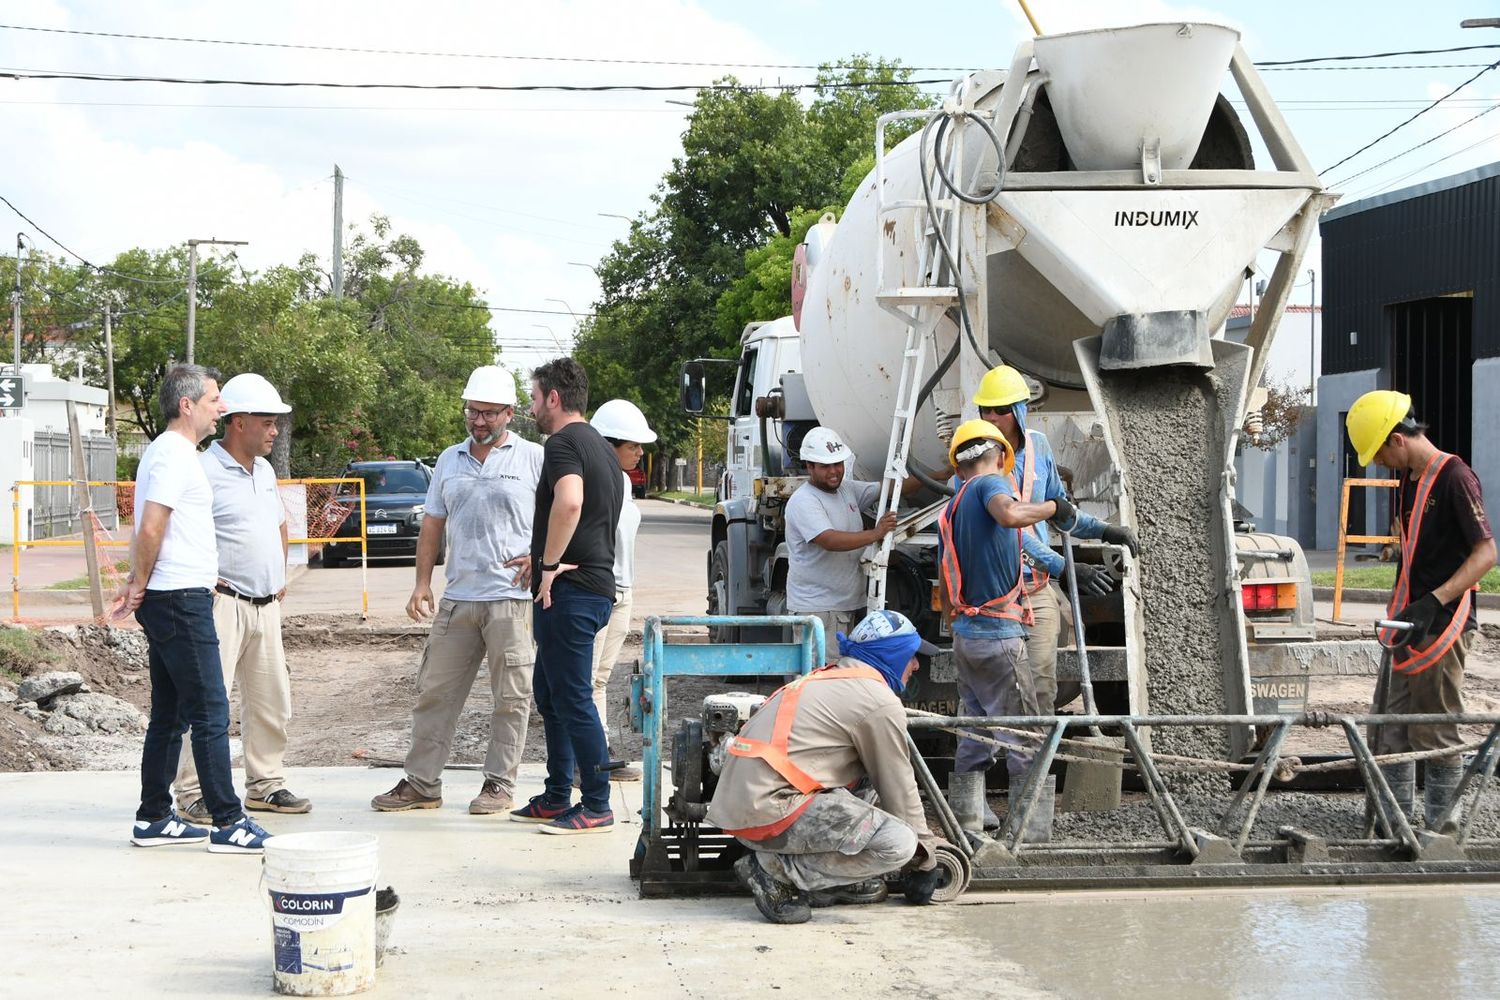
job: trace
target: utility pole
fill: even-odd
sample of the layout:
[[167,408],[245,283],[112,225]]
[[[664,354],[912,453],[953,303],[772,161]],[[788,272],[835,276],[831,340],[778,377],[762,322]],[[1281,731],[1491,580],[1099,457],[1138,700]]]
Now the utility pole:
[[195,349],[196,300],[197,286],[197,246],[202,245],[231,245],[235,246],[248,245],[246,241],[213,239],[189,239],[187,243],[189,250],[189,273],[187,295],[187,318],[186,363],[190,364],[194,363]]
[[331,269],[332,297],[337,300],[343,298],[342,245],[342,209],[344,176],[339,165],[335,164],[334,173],[333,234]]
[[106,370],[108,401],[106,415],[108,436],[118,444],[115,409],[115,392],[112,329],[112,308],[110,303],[106,301],[103,314],[103,330],[106,358]]
[[22,297],[22,259],[24,234],[18,231],[16,241],[16,262],[15,279],[12,294],[13,348],[13,372],[17,377],[21,377]]
[[1316,349],[1317,333],[1316,276],[1315,270],[1309,268],[1308,272],[1310,283],[1310,359],[1309,382],[1309,406],[1315,405],[1316,379]]

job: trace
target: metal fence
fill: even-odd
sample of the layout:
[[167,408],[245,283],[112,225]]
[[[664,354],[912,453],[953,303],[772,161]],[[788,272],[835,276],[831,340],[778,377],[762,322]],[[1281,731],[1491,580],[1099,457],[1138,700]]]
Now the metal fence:
[[[31,537],[39,539],[82,533],[82,528],[74,512],[73,486],[69,485],[49,485],[35,487]],[[34,434],[34,481],[71,483],[74,478],[71,450],[68,433],[43,431]],[[109,437],[82,437],[86,476],[90,481],[107,482],[116,479],[116,446]],[[114,485],[96,485],[91,488],[92,505],[103,527],[109,530],[118,528]]]

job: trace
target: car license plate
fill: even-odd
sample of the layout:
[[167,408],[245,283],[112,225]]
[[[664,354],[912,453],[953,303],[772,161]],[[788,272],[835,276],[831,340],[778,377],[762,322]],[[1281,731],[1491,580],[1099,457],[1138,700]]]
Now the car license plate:
[[366,530],[368,535],[395,535],[398,531],[398,526],[394,524],[368,524]]

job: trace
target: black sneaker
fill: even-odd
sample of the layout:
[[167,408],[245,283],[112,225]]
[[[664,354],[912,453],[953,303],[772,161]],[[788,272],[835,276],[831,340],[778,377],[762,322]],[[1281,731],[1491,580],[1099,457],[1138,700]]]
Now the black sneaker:
[[822,908],[837,905],[861,905],[882,902],[888,897],[890,891],[884,878],[873,878],[858,883],[821,890],[814,890],[809,893],[809,905],[814,908]]
[[252,810],[296,814],[308,813],[313,809],[310,800],[298,797],[283,787],[262,798],[246,797],[245,802],[246,808]]
[[199,825],[212,825],[213,819],[207,808],[203,798],[199,797],[179,810],[179,814],[182,818]]
[[761,867],[755,854],[751,852],[734,864],[736,878],[752,892],[757,908],[767,921],[779,924],[800,924],[811,919],[811,908],[807,895],[794,886],[775,879]]

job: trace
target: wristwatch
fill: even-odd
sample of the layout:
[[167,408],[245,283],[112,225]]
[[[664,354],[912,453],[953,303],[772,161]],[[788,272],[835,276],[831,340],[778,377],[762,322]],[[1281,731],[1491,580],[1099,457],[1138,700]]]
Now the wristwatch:
[[539,569],[544,572],[556,571],[560,566],[560,559],[558,562],[554,562],[549,564],[544,562],[540,564]]

